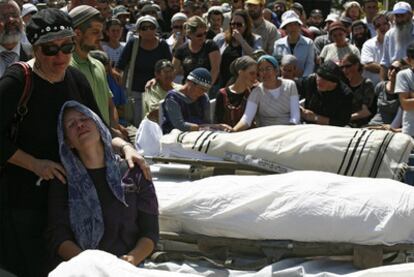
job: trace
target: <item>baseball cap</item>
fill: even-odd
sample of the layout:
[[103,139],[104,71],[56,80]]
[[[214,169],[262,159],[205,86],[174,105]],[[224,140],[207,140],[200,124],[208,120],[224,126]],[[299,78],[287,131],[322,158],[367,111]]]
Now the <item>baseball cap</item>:
[[406,2],[399,2],[394,5],[393,10],[391,13],[394,14],[399,14],[412,13],[412,9],[410,4]]

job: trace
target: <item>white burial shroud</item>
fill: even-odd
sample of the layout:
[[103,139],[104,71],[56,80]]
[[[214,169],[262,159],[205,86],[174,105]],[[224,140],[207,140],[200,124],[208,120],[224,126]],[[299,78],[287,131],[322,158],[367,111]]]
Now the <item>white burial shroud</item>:
[[313,171],[298,171],[284,174],[261,176],[217,176],[191,182],[155,182],[160,208],[160,227],[162,231],[205,235],[219,237],[239,238],[257,240],[271,239],[276,240],[292,240],[308,242],[345,242],[371,245],[378,244],[391,245],[399,243],[414,243],[414,188],[403,183],[387,179],[361,178],[341,176],[335,174]]

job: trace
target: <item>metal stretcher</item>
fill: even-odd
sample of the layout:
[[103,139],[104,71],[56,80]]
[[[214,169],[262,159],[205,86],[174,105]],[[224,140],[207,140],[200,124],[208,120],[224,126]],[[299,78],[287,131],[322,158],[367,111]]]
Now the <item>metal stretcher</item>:
[[151,259],[155,262],[190,260],[205,260],[216,266],[230,269],[245,270],[259,270],[264,267],[285,258],[300,257],[314,259],[322,256],[342,260],[348,260],[352,259],[353,264],[356,268],[363,269],[380,266],[385,264],[396,263],[400,263],[412,261],[414,257],[414,244],[399,244],[391,246],[381,245],[362,245],[347,243],[303,242],[288,240],[253,240],[205,236],[205,235],[180,234],[168,232],[162,232],[156,250]]

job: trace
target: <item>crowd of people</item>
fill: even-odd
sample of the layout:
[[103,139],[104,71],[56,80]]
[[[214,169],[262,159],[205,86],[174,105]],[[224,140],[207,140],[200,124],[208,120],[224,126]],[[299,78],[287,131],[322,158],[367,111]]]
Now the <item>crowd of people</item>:
[[70,259],[86,249],[102,249],[138,266],[153,249],[158,239],[157,201],[149,169],[144,160],[129,142],[128,125],[138,126],[144,118],[158,123],[165,134],[176,128],[185,131],[212,129],[234,132],[262,126],[312,124],[354,127],[382,128],[414,136],[414,27],[412,6],[404,1],[399,1],[389,10],[384,10],[378,0],[343,1],[343,10],[334,10],[328,14],[318,9],[307,10],[297,1],[231,0],[225,3],[217,0],[139,0],[135,1],[113,0],[30,1],[0,0],[0,226],[0,268],[20,276],[43,276],[61,261]]

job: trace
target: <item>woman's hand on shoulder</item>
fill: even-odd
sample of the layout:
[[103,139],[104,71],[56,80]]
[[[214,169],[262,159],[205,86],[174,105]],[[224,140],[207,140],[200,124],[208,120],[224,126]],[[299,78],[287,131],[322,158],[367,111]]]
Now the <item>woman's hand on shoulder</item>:
[[44,180],[50,180],[56,178],[64,184],[66,184],[66,177],[65,179],[66,174],[65,170],[61,164],[48,160],[40,159],[36,159],[33,165],[33,169],[32,171],[37,175]]
[[131,144],[127,144],[122,147],[122,149],[124,152],[124,156],[129,168],[133,168],[136,164],[140,167],[144,175],[145,179],[149,180],[153,180],[152,179],[151,173],[149,165],[145,162],[145,160],[136,150]]

